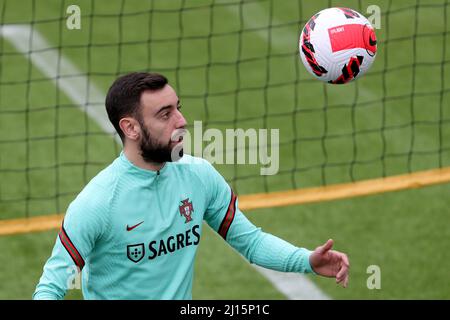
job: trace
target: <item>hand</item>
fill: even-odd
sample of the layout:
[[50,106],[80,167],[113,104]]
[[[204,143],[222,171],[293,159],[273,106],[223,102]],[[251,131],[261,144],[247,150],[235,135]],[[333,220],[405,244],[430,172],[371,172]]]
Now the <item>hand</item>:
[[347,255],[343,253],[337,251],[331,250],[333,244],[333,240],[329,239],[325,244],[316,248],[313,252],[310,257],[310,262],[311,266],[316,273],[323,276],[328,277],[336,277],[336,283],[341,284],[344,288],[347,287],[349,275],[348,276],[349,268],[349,263]]

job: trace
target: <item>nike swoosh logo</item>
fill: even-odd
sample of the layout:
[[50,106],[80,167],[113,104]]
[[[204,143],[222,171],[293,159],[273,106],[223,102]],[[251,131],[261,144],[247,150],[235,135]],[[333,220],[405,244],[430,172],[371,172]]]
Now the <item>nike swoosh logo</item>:
[[377,44],[377,40],[373,40],[370,36],[369,38],[369,43],[371,46],[375,46]]
[[141,222],[135,225],[130,227],[127,225],[126,228],[127,231],[130,231],[142,224],[144,221]]

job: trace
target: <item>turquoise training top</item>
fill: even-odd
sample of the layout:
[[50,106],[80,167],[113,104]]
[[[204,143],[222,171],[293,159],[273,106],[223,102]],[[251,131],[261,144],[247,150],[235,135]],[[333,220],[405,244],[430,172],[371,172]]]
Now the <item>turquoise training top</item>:
[[44,267],[43,272],[32,299],[63,299],[73,277],[74,265],[82,271],[82,291],[85,299],[192,299],[194,261],[198,245],[201,240],[203,219],[232,246],[252,263],[279,271],[308,273],[313,272],[309,262],[311,251],[293,246],[285,241],[263,231],[252,224],[239,209],[237,197],[223,178],[210,163],[203,159],[185,155],[180,161],[167,163],[158,171],[145,170],[132,164],[122,152],[118,158],[89,182],[68,208],[51,255]]

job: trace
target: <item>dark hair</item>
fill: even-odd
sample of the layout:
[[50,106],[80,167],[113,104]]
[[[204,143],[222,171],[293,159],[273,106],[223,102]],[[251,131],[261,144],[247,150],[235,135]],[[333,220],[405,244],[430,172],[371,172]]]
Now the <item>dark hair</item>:
[[119,121],[126,116],[132,116],[140,120],[140,98],[142,93],[147,90],[158,90],[163,88],[168,82],[166,77],[157,73],[133,72],[120,77],[116,79],[109,89],[107,94],[105,103],[108,116],[115,129],[124,142],[124,135],[119,125]]

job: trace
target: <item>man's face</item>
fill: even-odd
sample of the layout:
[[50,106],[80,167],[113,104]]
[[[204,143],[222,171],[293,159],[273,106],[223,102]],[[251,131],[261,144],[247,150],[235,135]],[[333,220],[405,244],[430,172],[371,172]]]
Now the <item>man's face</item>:
[[[137,119],[141,127],[140,148],[143,159],[148,162],[159,163],[168,162],[172,161],[172,150],[178,144],[183,142],[178,138],[174,141],[173,134],[185,129],[186,121],[180,111],[180,103],[176,93],[170,85],[167,85],[163,88],[156,91],[146,91],[142,93],[140,101],[141,106],[140,115]],[[182,150],[179,156],[182,156]]]

